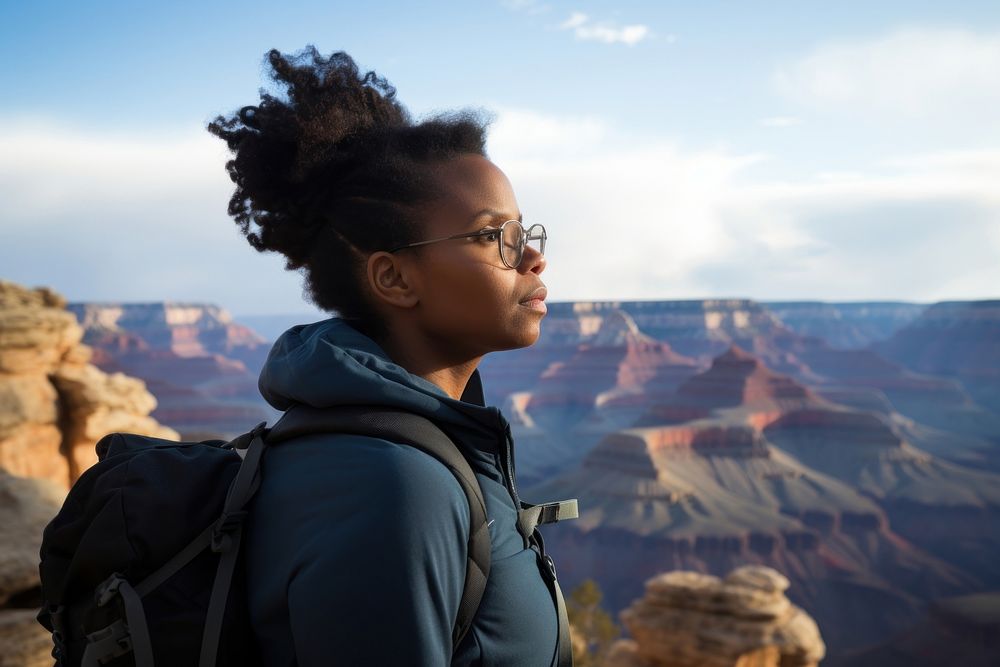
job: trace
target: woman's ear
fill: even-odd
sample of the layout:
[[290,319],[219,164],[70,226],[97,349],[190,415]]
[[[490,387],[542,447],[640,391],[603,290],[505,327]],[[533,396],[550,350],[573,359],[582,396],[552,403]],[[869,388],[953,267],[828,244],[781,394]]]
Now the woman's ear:
[[383,251],[378,251],[369,256],[366,266],[366,273],[368,284],[373,296],[381,303],[401,308],[411,308],[419,303],[419,268],[405,257]]

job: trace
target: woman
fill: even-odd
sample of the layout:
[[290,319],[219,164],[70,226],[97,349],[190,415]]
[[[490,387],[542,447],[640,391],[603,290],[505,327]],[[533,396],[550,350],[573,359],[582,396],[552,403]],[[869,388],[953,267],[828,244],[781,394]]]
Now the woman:
[[267,401],[281,411],[300,404],[320,408],[345,404],[384,405],[422,414],[448,430],[473,468],[486,500],[492,565],[483,597],[470,629],[455,649],[450,638],[463,588],[470,518],[467,498],[449,469],[420,449],[383,439],[344,434],[305,435],[267,449],[263,478],[247,530],[246,554],[252,622],[265,665],[553,665],[556,661],[558,630],[556,607],[542,572],[543,561],[518,530],[518,507],[510,426],[498,408],[485,405],[478,364],[485,353],[533,345],[544,316],[544,228],[522,229],[520,210],[508,179],[485,155],[485,123],[472,113],[445,114],[414,124],[387,81],[371,72],[361,75],[352,58],[341,52],[323,58],[312,46],[292,57],[272,50],[268,56],[274,80],[286,90],[209,124],[210,131],[225,140],[235,156],[226,167],[237,186],[228,208],[254,249],[284,254],[288,268],[304,272],[307,298],[336,317],[290,328],[274,344],[258,382]]

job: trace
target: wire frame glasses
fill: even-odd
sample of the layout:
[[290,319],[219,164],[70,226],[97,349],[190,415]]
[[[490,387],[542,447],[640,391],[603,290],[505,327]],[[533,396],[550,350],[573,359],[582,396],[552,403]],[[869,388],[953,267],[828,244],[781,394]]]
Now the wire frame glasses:
[[543,255],[547,236],[544,226],[536,223],[526,230],[520,221],[512,219],[502,223],[498,228],[493,227],[470,233],[460,234],[403,245],[387,251],[393,253],[402,249],[455,239],[474,237],[487,237],[488,242],[493,236],[497,243],[501,259],[505,266],[509,268],[517,268],[520,264],[525,246],[529,245]]

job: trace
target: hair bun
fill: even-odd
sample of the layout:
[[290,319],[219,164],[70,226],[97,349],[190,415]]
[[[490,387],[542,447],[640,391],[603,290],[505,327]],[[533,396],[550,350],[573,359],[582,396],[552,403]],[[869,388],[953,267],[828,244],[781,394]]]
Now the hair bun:
[[245,126],[256,130],[260,129],[259,123],[258,123],[256,118],[257,106],[243,106],[238,112],[238,116],[240,120]]

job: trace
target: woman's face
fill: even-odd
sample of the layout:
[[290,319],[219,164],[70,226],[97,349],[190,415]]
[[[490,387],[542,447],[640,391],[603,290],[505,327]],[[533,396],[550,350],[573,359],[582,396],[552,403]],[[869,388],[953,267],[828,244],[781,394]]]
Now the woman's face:
[[[443,241],[394,253],[412,295],[412,306],[407,308],[407,316],[427,336],[447,344],[455,353],[470,357],[480,356],[489,352],[530,346],[537,340],[545,310],[544,304],[526,305],[522,302],[544,285],[540,276],[546,265],[545,257],[529,244],[525,246],[521,262],[516,269],[508,268],[502,261],[495,235]],[[476,231],[489,227],[498,228],[504,221],[520,219],[521,213],[510,183],[504,173],[485,157],[469,153],[434,165],[431,171],[443,195],[425,207],[422,241]],[[530,219],[525,222],[525,230],[533,223]]]

